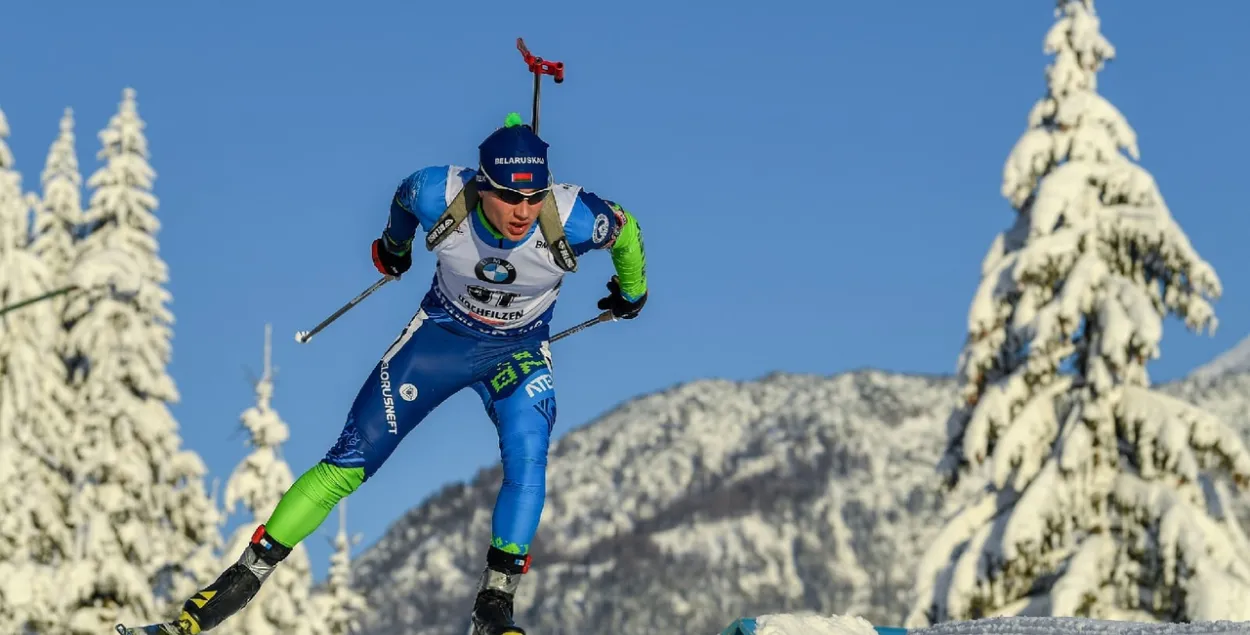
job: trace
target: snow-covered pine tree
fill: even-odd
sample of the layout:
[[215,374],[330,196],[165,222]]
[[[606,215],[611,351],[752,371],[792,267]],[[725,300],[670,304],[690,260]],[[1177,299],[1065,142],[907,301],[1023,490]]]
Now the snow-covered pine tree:
[[79,561],[68,571],[63,593],[71,604],[70,633],[106,633],[116,621],[138,622],[168,619],[204,578],[214,574],[220,542],[217,511],[204,489],[205,465],[196,453],[182,448],[177,424],[168,407],[180,397],[165,368],[171,357],[172,315],[166,305],[171,296],[162,286],[168,279],[166,266],[157,253],[157,199],[151,191],[155,174],[148,162],[148,148],[133,89],[126,88],[119,109],[99,135],[103,147],[97,156],[105,163],[86,182],[92,190],[84,217],[86,235],[77,245],[79,266],[112,261],[108,253],[118,249],[139,266],[142,282],[132,295],[88,293],[70,295],[65,316],[70,326],[68,349],[74,360],[72,379],[77,391],[75,479],[78,485],[70,512],[79,532]]
[[[34,392],[26,376],[30,364],[38,358],[38,350],[31,347],[27,331],[32,325],[28,315],[13,313],[0,317],[0,632],[21,632],[26,626],[29,611],[39,599],[24,581],[36,575],[30,556],[33,531],[29,497],[25,496],[26,478],[32,458],[17,445],[18,417],[28,408]],[[14,168],[14,158],[5,140],[10,133],[5,115],[0,110],[0,305],[7,305],[32,296],[32,278],[19,272],[30,255],[24,251],[27,213],[21,190],[21,176]]]
[[[71,284],[70,274],[76,255],[75,241],[78,228],[82,221],[81,194],[82,179],[76,152],[75,124],[72,108],[66,108],[60,121],[58,138],[51,145],[41,177],[43,194],[35,214],[33,249],[50,271],[53,290],[63,288]],[[50,299],[58,316],[63,314],[66,300],[63,296]],[[58,329],[57,350],[63,351],[65,338],[63,329]]]
[[995,239],[982,265],[982,281],[969,310],[967,341],[958,364],[965,407],[951,414],[949,446],[941,467],[950,484],[986,485],[983,498],[956,513],[921,562],[911,626],[1004,614],[1030,614],[1169,621],[1250,618],[1250,547],[1228,508],[1227,483],[1245,486],[1250,478],[1250,457],[1237,433],[1206,412],[1152,390],[1145,364],[1158,356],[1164,318],[1177,315],[1193,331],[1216,326],[1210,301],[1222,292],[1218,279],[1173,218],[1152,176],[1140,166],[1136,135],[1124,116],[1097,92],[1096,74],[1115,51],[1102,33],[1092,0],[1059,0],[1055,23],[1045,37],[1045,52],[1056,55],[1046,74],[1047,92],[1031,110],[1028,127],[1006,160],[1002,192],[1017,212],[1015,226]]
[[[256,404],[242,412],[241,423],[247,430],[252,451],[234,470],[227,482],[224,497],[226,512],[232,514],[240,502],[251,517],[237,529],[229,543],[221,569],[230,566],[247,546],[257,525],[266,520],[295,479],[288,465],[280,456],[279,449],[289,436],[289,429],[272,406],[273,381],[271,325],[265,326],[264,365],[262,375],[255,385]],[[301,544],[296,546],[266,581],[254,599],[246,607],[227,622],[230,632],[239,635],[321,635],[324,631],[324,623],[312,598],[312,581],[311,564],[305,547]]]
[[353,589],[351,574],[351,548],[360,541],[360,534],[349,536],[346,524],[346,507],[347,499],[339,502],[339,528],[332,543],[335,548],[331,561],[325,586],[314,596],[320,605],[326,629],[327,635],[345,635],[360,631],[360,617],[367,608],[367,603],[363,595]]
[[[42,541],[39,559],[58,574],[73,569],[67,565],[78,559],[76,538],[69,510],[75,490],[74,413],[77,401],[70,386],[66,346],[68,335],[63,318],[66,297],[59,295],[47,300],[51,316],[41,311],[48,324],[44,354],[40,364],[60,380],[49,381],[44,393],[39,421],[58,421],[56,426],[39,425],[36,429],[43,431],[45,444],[44,465],[51,469],[45,495],[41,497],[41,508],[45,510],[39,524]],[[72,109],[66,108],[60,121],[58,136],[51,145],[41,177],[42,195],[36,202],[33,233],[30,248],[46,269],[45,293],[64,289],[72,283],[70,273],[76,253],[74,244],[77,228],[81,220],[81,179],[76,152]],[[48,619],[41,626],[49,632],[62,632],[67,615],[62,603],[46,603]],[[52,581],[59,589],[60,580]]]
[[[17,633],[29,628],[43,633],[56,623],[54,570],[61,562],[68,536],[62,505],[66,482],[58,471],[61,464],[54,456],[60,438],[69,431],[64,409],[58,405],[66,401],[65,372],[52,347],[59,324],[51,305],[41,301],[0,316],[0,631]],[[44,294],[51,282],[51,274],[30,247],[29,217],[37,197],[22,194],[21,176],[14,168],[14,158],[4,139],[10,135],[6,118],[0,111],[0,306],[9,306]]]

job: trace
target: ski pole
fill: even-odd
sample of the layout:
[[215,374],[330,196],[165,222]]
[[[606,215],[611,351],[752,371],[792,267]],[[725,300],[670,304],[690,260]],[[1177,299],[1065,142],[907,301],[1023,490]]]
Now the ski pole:
[[0,316],[17,309],[75,290],[79,288],[77,285],[70,285],[65,287],[6,306],[0,308]]
[[610,321],[615,321],[616,319],[610,310],[606,310],[595,317],[562,331],[551,337],[549,341],[553,342],[574,334],[599,323]]
[[522,38],[517,37],[517,46],[529,70],[534,73],[532,116],[531,126],[534,133],[539,134],[539,118],[542,75],[551,75],[556,84],[562,83],[564,79],[564,63],[558,61],[552,62],[533,56],[525,45]]
[[378,289],[384,284],[396,278],[390,276],[385,276],[368,288],[309,331],[298,331],[295,335],[296,341],[300,343],[307,343],[309,339],[368,296]]

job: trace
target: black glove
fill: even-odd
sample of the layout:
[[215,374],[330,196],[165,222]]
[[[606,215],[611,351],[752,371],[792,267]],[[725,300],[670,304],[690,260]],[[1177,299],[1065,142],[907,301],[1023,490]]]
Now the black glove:
[[407,249],[402,255],[395,255],[388,247],[391,243],[386,237],[381,237],[372,242],[372,256],[373,262],[380,273],[397,278],[409,269],[412,263],[412,256],[411,249]]
[[638,315],[645,303],[647,298],[646,292],[635,301],[631,303],[623,297],[619,284],[618,276],[613,275],[606,285],[611,294],[599,300],[596,306],[602,310],[611,310],[615,317],[623,319],[633,319]]

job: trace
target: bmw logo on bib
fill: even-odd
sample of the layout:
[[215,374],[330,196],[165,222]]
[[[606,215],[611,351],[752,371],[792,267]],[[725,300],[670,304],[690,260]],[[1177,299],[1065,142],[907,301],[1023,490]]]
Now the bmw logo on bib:
[[516,269],[510,262],[496,257],[488,257],[479,261],[474,269],[478,279],[485,282],[497,284],[511,284],[516,278]]

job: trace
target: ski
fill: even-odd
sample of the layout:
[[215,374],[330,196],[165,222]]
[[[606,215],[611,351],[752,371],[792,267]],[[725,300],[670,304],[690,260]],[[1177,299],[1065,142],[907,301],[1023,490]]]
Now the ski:
[[180,628],[178,622],[168,622],[136,627],[126,627],[120,623],[115,626],[116,632],[120,635],[184,635],[185,631]]

